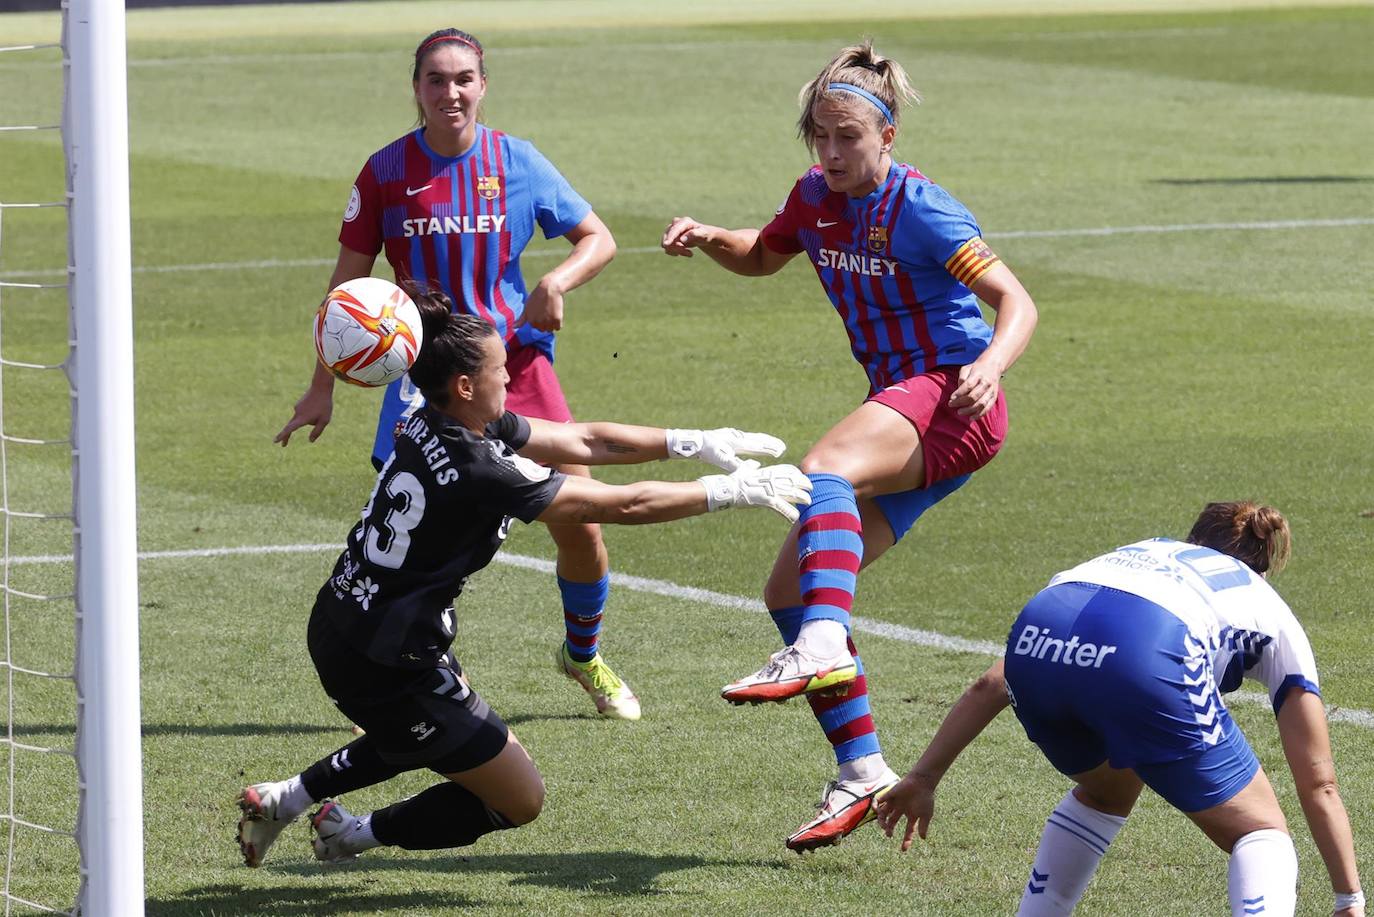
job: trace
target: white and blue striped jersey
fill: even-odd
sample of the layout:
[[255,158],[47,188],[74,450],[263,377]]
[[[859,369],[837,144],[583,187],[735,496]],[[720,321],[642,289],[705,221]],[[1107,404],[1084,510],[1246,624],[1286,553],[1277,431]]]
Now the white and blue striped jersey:
[[1307,635],[1285,602],[1264,579],[1238,560],[1212,549],[1170,539],[1156,538],[1129,544],[1055,575],[1049,585],[1072,582],[1095,584],[1133,594],[1161,606],[1183,622],[1210,657],[1219,690],[1224,693],[1236,690],[1244,677],[1265,685],[1276,714],[1289,688],[1295,686],[1320,695],[1316,665]]

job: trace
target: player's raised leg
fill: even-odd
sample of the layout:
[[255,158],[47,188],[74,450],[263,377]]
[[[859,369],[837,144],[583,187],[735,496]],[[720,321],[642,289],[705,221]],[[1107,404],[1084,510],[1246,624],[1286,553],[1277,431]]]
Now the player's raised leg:
[[[824,789],[818,813],[789,836],[786,846],[799,852],[833,844],[874,818],[876,800],[898,779],[883,759],[872,715],[862,661],[849,634],[849,616],[858,571],[884,554],[897,540],[885,514],[869,496],[859,496],[851,480],[857,479],[863,490],[905,490],[921,484],[920,442],[910,421],[883,405],[866,403],[830,431],[803,460],[813,484],[812,501],[781,550],[764,595],[786,645],[765,668],[724,688],[723,696],[734,702],[785,699],[803,692],[834,751],[839,773]],[[871,458],[852,447],[857,442],[872,442]],[[840,469],[840,474],[815,469]]]
[[[848,646],[847,636],[857,574],[864,562],[865,540],[859,500],[920,487],[925,476],[920,441],[912,422],[883,404],[866,402],[837,424],[809,451],[801,466],[813,483],[810,505],[802,510],[796,531],[795,574],[802,612],[797,635],[760,670],[725,687],[721,696],[733,703],[776,701],[853,682],[859,673]],[[784,584],[791,581],[785,547],[768,590],[777,599],[790,590]],[[894,541],[891,532],[875,540],[886,549]],[[769,601],[769,608],[788,607]]]
[[[557,565],[558,585],[563,609],[566,635],[555,656],[560,670],[583,687],[591,697],[602,716],[635,721],[641,716],[639,700],[627,684],[617,676],[601,655],[599,646],[604,610],[609,591],[609,563],[599,524],[576,525],[551,524],[547,527],[558,549]],[[591,475],[586,466],[560,465],[557,470],[586,477]]]
[[[839,773],[824,789],[818,812],[787,839],[787,846],[799,852],[835,843],[873,818],[873,806],[881,792],[896,780],[884,761],[871,711],[863,663],[851,639],[845,644],[855,663],[856,679],[836,688],[808,693],[807,699],[834,752]],[[806,606],[801,604],[796,558],[797,528],[782,547],[765,592],[765,601],[785,643],[792,644],[797,640]],[[885,516],[872,501],[859,501],[864,534],[864,567],[877,560],[894,542]]]

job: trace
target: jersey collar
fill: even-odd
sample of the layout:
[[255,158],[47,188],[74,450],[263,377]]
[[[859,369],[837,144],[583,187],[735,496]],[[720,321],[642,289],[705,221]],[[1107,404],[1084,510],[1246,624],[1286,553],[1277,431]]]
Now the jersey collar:
[[476,127],[474,142],[466,151],[455,157],[442,156],[429,147],[424,138],[424,127],[417,127],[413,133],[417,144],[420,148],[434,163],[445,166],[465,161],[476,153],[482,146],[485,140],[485,135],[488,129],[484,125],[479,123]]
[[860,208],[866,207],[880,198],[905,174],[906,167],[897,163],[894,159],[891,163],[888,173],[873,191],[861,198],[848,198],[849,205]]

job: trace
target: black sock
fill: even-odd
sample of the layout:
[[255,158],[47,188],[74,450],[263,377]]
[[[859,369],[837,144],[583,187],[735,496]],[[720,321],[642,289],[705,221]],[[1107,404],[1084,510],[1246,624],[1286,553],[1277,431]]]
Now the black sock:
[[447,781],[430,787],[419,794],[372,813],[371,827],[374,835],[380,843],[412,850],[443,849],[470,845],[483,835],[494,831],[513,827],[504,817],[486,807],[477,796],[455,783]]
[[406,768],[386,763],[379,755],[374,741],[365,735],[307,768],[301,776],[303,786],[314,800],[319,801],[382,782],[403,772]]

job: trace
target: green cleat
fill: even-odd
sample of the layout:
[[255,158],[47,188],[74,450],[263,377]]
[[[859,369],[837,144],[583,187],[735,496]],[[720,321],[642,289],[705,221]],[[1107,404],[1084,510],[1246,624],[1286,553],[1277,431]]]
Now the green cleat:
[[633,721],[639,720],[641,716],[640,702],[628,685],[617,676],[599,653],[589,662],[584,663],[573,660],[568,653],[566,644],[561,644],[557,652],[557,665],[565,675],[579,683],[593,699],[599,713],[603,716]]

